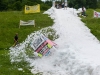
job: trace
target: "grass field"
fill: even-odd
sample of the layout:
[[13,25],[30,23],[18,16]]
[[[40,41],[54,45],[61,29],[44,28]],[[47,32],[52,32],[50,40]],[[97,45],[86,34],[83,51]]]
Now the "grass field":
[[[25,62],[17,63],[11,63],[9,57],[8,50],[0,50],[0,75],[34,75],[30,73],[32,72],[29,71],[29,67],[26,66],[29,65]],[[22,72],[21,70],[22,68]]]
[[[19,37],[19,42],[20,42],[24,41],[27,36],[28,35],[33,32],[45,27],[49,26],[53,24],[53,20],[50,19],[47,14],[43,14],[43,12],[39,13],[31,14],[24,14],[23,12],[19,11],[13,11],[9,12],[0,12],[0,49],[4,49],[8,48],[13,45],[14,41],[15,32],[16,33],[18,33]],[[25,20],[23,21],[31,20],[35,20],[35,27],[33,26],[21,26],[19,30],[19,21],[21,20]]]
[[[53,21],[50,17],[49,18],[47,14],[43,14],[43,11],[39,13],[29,14],[25,14],[21,11],[10,11],[6,12],[0,12],[0,75],[34,75],[29,71],[29,67],[27,67],[28,63],[24,62],[18,63],[12,63],[10,62],[9,51],[9,47],[11,47],[13,45],[14,41],[15,32],[16,33],[18,33],[19,39],[19,41],[20,43],[26,39],[27,35],[28,35],[33,32],[36,31],[40,30],[42,28],[47,27],[53,25]],[[21,26],[19,30],[19,21],[21,20],[25,20],[23,21],[31,20],[35,20],[35,27],[33,26]],[[24,68],[23,69],[21,72],[20,68]],[[40,74],[35,74],[38,75]]]
[[[27,36],[28,35],[33,32],[41,29],[42,28],[47,27],[53,25],[53,20],[48,17],[49,16],[45,14],[41,14],[44,12],[33,14],[26,14],[26,15],[21,11],[11,11],[7,12],[0,12],[0,75],[33,75],[29,70],[30,68],[28,67],[28,63],[24,62],[16,63],[11,63],[10,60],[9,54],[9,50],[8,48],[13,45],[15,32],[16,33],[20,34],[19,35],[19,42],[21,42],[25,40]],[[82,21],[86,24],[86,26],[90,28],[91,32],[94,35],[100,40],[100,18],[93,18],[93,9],[88,9],[86,13],[89,16],[85,17],[82,17]],[[26,26],[22,27],[22,25],[20,29],[19,28],[19,21],[22,20],[31,20],[31,19],[35,20],[36,24],[36,27],[30,26]],[[100,12],[100,9],[98,9],[96,10]],[[21,72],[21,68],[23,69]],[[35,75],[39,75],[41,74],[37,74]]]

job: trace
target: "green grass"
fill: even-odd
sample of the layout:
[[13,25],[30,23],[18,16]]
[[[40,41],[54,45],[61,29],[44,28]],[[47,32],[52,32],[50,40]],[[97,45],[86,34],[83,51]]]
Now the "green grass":
[[[29,68],[30,70],[30,67],[28,67],[28,63],[25,62],[13,63],[10,62],[10,56],[8,55],[9,53],[9,47],[11,47],[13,45],[14,41],[15,32],[16,33],[18,33],[19,37],[19,43],[20,43],[26,39],[28,37],[26,36],[35,31],[41,30],[39,29],[43,28],[53,25],[53,21],[50,17],[49,18],[47,14],[43,14],[43,11],[39,13],[29,14],[25,14],[21,11],[9,11],[7,12],[0,12],[0,75],[34,75],[30,72]],[[19,21],[21,20],[26,20],[24,21],[31,20],[35,20],[35,27],[33,26],[21,26],[19,30]],[[20,71],[18,70],[18,68],[22,68],[24,70]],[[39,73],[35,75],[40,75]]]
[[[8,55],[9,51],[8,48],[13,45],[13,42],[15,33],[18,33],[19,35],[19,42],[21,42],[25,40],[27,36],[28,35],[33,32],[36,31],[40,30],[42,28],[47,27],[53,25],[53,20],[49,19],[51,18],[47,16],[49,15],[43,14],[42,13],[44,12],[33,14],[25,14],[21,11],[11,11],[7,12],[0,12],[0,75],[34,75],[34,74],[31,73],[29,69],[31,68],[29,67],[27,62],[11,63],[10,60],[9,53]],[[86,13],[89,16],[85,17],[82,17],[82,20],[91,31],[91,34],[92,32],[94,36],[95,35],[100,41],[100,18],[93,18],[93,9],[88,9]],[[21,26],[20,30],[19,27],[19,21],[22,20],[32,20],[30,19],[34,19],[36,24],[36,27],[30,26]],[[18,70],[18,68],[22,68],[23,69],[22,71]],[[96,9],[96,11],[100,12],[100,9]],[[27,53],[31,55],[31,52],[27,51],[29,52]],[[53,32],[52,31],[51,28],[49,31]],[[54,36],[48,36],[51,38]],[[40,75],[39,73],[35,75],[39,75]]]
[[[9,12],[0,12],[0,49],[3,49],[8,48],[13,45],[14,41],[15,32],[16,33],[18,33],[19,37],[19,42],[20,42],[24,41],[27,36],[28,35],[33,32],[45,27],[51,26],[53,24],[53,20],[50,19],[47,14],[43,14],[43,12],[32,14],[24,14],[23,12],[19,11],[11,11]],[[31,20],[35,20],[35,27],[33,26],[21,26],[19,30],[19,21],[21,20],[25,20],[23,21]]]
[[[86,12],[86,14],[89,16],[85,17],[82,17],[82,20],[91,31],[92,34],[97,37],[98,40],[100,40],[100,18],[94,18],[93,15],[94,10],[92,9],[88,9]],[[97,12],[100,12],[100,9],[96,9]]]
[[[0,75],[33,75],[29,70],[31,68],[28,67],[28,63],[24,62],[16,63],[11,63],[9,58],[10,58],[8,54],[8,50],[0,50]],[[17,70],[20,68],[24,69],[22,70]],[[40,74],[36,74],[34,75],[39,75]]]

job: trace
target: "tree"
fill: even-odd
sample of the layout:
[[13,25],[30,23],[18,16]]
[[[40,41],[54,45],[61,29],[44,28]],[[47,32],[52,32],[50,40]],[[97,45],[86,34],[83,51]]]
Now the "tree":
[[97,7],[100,8],[100,0],[98,0],[97,3]]
[[49,6],[52,6],[52,1],[46,1],[45,4]]
[[97,0],[68,0],[68,6],[70,7],[79,8],[83,6],[87,8],[93,8],[93,9],[97,8]]
[[7,10],[8,9],[7,6],[8,2],[7,4],[7,0],[0,0],[0,11]]
[[14,9],[13,7],[13,10],[22,10],[22,6],[20,1],[16,1],[13,5]]
[[87,9],[88,8],[93,8],[93,9],[97,8],[97,0],[86,0]]

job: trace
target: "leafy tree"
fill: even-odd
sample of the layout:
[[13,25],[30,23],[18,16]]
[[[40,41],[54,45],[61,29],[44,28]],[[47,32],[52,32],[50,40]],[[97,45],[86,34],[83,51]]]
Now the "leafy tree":
[[98,0],[97,3],[97,7],[100,8],[100,0]]
[[97,8],[97,0],[86,0],[87,9],[88,8],[93,8],[93,9]]
[[13,5],[14,9],[13,7],[13,10],[22,10],[22,6],[20,1],[16,1]]
[[[0,11],[9,10],[20,10],[26,5],[32,5],[41,4],[41,9],[43,9],[43,10],[51,7],[52,5],[52,0],[46,0],[46,2],[44,3],[40,0],[0,0]],[[85,6],[87,8],[91,8],[95,9],[96,8],[100,8],[100,0],[68,0],[68,6],[70,7],[79,8],[83,6]],[[66,1],[64,0],[54,0],[58,2],[60,1],[61,2]]]
[[48,6],[52,6],[52,1],[47,1],[44,3],[48,5]]
[[8,9],[7,4],[8,4],[6,0],[0,0],[0,11],[7,10]]
[[93,9],[97,8],[97,0],[68,0],[68,6],[70,7],[79,8],[83,6],[85,6],[87,8],[95,8]]
[[50,8],[51,6],[46,5],[48,4],[42,3],[40,9],[42,10],[46,10]]

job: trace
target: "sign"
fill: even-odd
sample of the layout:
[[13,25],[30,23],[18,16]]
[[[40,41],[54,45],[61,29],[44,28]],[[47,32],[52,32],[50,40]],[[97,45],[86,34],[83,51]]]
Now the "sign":
[[38,5],[31,6],[25,5],[25,14],[31,13],[35,13],[40,12],[40,4],[36,4]]
[[45,42],[45,40],[41,37],[39,37],[36,39],[35,40],[32,44],[32,48],[35,50],[37,50],[39,46]]
[[94,17],[100,18],[100,12],[94,11]]
[[31,47],[33,48],[34,52],[37,52],[38,54],[38,56],[42,57],[43,55],[47,55],[47,54],[49,51],[55,44],[50,40],[43,35],[41,35],[31,43]]
[[30,25],[34,25],[35,28],[35,21],[33,20],[24,21],[20,20],[20,22],[19,29],[21,25],[22,26],[25,26]]

